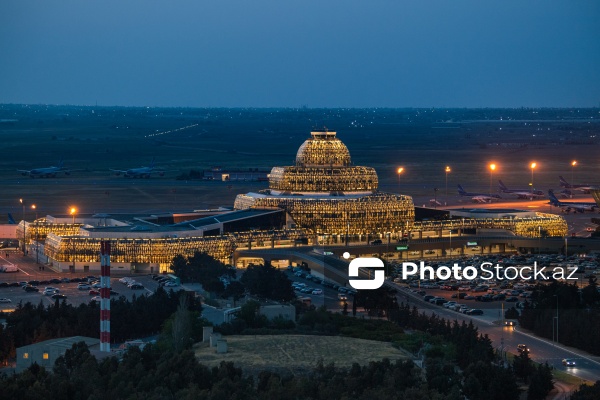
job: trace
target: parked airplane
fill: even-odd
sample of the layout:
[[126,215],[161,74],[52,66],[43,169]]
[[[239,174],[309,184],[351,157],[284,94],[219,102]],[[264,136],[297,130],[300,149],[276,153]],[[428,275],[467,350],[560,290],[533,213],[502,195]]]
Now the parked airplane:
[[63,167],[63,160],[59,160],[58,166],[54,166],[29,170],[16,170],[24,176],[29,176],[32,178],[40,177],[38,178],[54,178],[58,172],[64,172],[66,176],[71,174],[71,170]]
[[461,196],[471,197],[472,201],[478,203],[489,203],[495,200],[501,199],[501,196],[497,194],[474,193],[470,193],[465,191],[459,183],[458,188],[458,194]]
[[549,203],[554,206],[560,207],[563,211],[568,212],[572,210],[578,212],[582,213],[586,211],[593,211],[599,207],[594,201],[594,203],[580,202],[563,202],[557,199],[552,190],[548,190],[548,195],[550,200]]
[[122,174],[125,178],[150,178],[151,174],[157,172],[160,176],[164,176],[164,171],[160,170],[160,171],[155,170],[155,165],[154,167],[155,162],[154,157],[148,167],[133,168],[127,170],[123,170],[109,169],[113,172],[118,176]]
[[502,193],[513,194],[517,195],[518,198],[523,199],[528,199],[532,200],[532,199],[544,196],[543,192],[539,190],[519,189],[510,189],[499,179],[499,188]]
[[589,185],[577,184],[570,184],[561,176],[559,176],[560,186],[566,189],[572,189],[576,190],[581,191],[584,193],[589,194],[592,189],[594,189],[594,186]]

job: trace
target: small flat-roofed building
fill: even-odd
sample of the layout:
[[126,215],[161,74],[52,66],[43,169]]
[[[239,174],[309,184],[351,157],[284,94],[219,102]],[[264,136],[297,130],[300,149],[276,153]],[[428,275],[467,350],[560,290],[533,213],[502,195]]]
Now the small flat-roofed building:
[[16,367],[15,372],[19,373],[31,366],[34,362],[50,371],[58,358],[66,353],[66,351],[72,348],[73,344],[83,342],[93,351],[95,347],[99,347],[100,339],[78,336],[61,338],[48,340],[17,348],[16,351]]

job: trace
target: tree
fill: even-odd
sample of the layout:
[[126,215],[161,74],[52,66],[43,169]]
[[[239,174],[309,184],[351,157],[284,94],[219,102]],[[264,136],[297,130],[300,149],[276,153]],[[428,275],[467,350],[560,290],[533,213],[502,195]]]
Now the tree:
[[233,298],[234,303],[240,299],[244,296],[245,288],[241,282],[237,281],[231,281],[227,286],[223,292],[222,295],[223,298]]
[[259,315],[260,304],[255,301],[247,301],[241,308],[238,317],[245,322],[247,327],[254,328],[260,328],[266,326],[267,320],[265,316]]
[[517,319],[519,318],[519,314],[518,310],[514,307],[511,307],[505,311],[505,318],[508,319]]
[[552,372],[552,367],[545,363],[543,364],[539,364],[536,369],[534,367],[531,376],[527,400],[541,400],[545,399],[548,394],[554,387]]
[[[174,273],[180,278],[182,282],[196,282],[200,283],[206,288],[207,285],[213,289],[221,292],[224,288],[219,279],[222,275],[229,276],[235,276],[235,270],[226,266],[226,265],[204,252],[195,252],[194,255],[186,258],[180,255],[175,256],[172,261],[170,266]],[[216,282],[221,283],[220,287]]]
[[592,386],[584,384],[581,384],[579,388],[571,396],[570,400],[596,400],[600,398],[600,379]]
[[280,301],[290,301],[296,297],[290,281],[284,273],[275,268],[270,265],[250,265],[244,273],[240,280],[242,283],[251,294],[264,298]]
[[187,309],[186,304],[186,297],[181,295],[178,308],[174,316],[172,324],[172,347],[175,352],[180,352],[192,345],[191,334],[190,313]]
[[527,382],[533,371],[533,365],[531,360],[527,351],[522,351],[518,356],[513,359],[512,367],[514,372],[516,376],[525,382]]

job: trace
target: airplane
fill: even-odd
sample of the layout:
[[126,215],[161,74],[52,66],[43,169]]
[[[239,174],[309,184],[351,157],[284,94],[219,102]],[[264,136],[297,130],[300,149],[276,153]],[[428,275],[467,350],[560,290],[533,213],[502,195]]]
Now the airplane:
[[71,174],[71,170],[67,169],[63,167],[63,160],[59,160],[58,166],[54,166],[42,168],[38,168],[30,170],[16,170],[24,176],[29,176],[32,178],[40,177],[38,178],[54,178],[58,172],[64,172],[66,176]]
[[573,194],[569,189],[565,189],[559,192],[559,193],[562,198],[572,198]]
[[518,198],[523,199],[528,199],[532,200],[532,199],[545,196],[543,192],[539,190],[519,189],[508,189],[501,180],[498,180],[499,184],[499,188],[502,193],[513,194],[517,195]]
[[570,184],[561,176],[559,176],[560,186],[566,189],[574,189],[580,191],[584,193],[589,194],[591,190],[595,188],[594,186],[579,184]]
[[476,203],[490,203],[495,200],[501,199],[501,196],[497,194],[474,193],[470,193],[465,191],[459,183],[458,188],[458,194],[461,196],[471,197],[472,201]]
[[164,171],[155,171],[155,159],[153,158],[149,166],[145,167],[134,168],[126,170],[122,170],[110,169],[110,171],[114,172],[117,177],[122,174],[126,178],[150,178],[151,174],[155,172],[159,174],[160,176],[164,176]]
[[583,213],[586,211],[593,211],[599,207],[594,201],[594,203],[582,202],[563,202],[557,199],[554,194],[553,190],[549,190],[548,195],[550,200],[549,203],[554,206],[560,207],[563,211],[568,212],[572,210],[578,212]]

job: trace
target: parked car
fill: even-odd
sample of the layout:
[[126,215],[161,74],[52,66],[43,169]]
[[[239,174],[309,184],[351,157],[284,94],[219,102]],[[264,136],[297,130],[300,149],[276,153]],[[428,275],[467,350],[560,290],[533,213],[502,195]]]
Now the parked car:
[[130,289],[135,290],[139,290],[144,289],[144,286],[138,283],[135,283],[130,286]]
[[85,283],[79,283],[77,287],[78,290],[90,290],[91,288],[91,286]]
[[312,292],[313,295],[321,295],[323,294],[323,290],[321,289],[314,289]]
[[89,291],[88,294],[91,295],[98,295],[100,294],[98,290],[95,290],[93,289]]
[[59,293],[52,295],[51,298],[56,300],[57,299],[66,299],[67,297],[67,296],[63,294],[57,294]]
[[471,309],[466,312],[467,315],[483,315],[483,310],[479,309]]
[[39,292],[39,290],[38,288],[33,286],[28,285],[23,287],[23,289],[27,292]]
[[95,296],[91,298],[90,301],[90,302],[95,301],[99,302],[101,301],[101,297],[99,296]]

